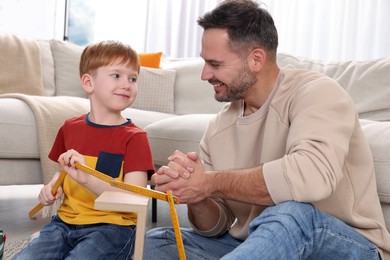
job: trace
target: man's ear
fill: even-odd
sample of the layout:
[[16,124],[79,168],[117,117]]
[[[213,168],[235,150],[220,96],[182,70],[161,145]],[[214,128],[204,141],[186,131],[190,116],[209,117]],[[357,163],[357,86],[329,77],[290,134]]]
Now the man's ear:
[[263,48],[255,48],[250,54],[249,56],[250,58],[252,70],[256,72],[260,71],[263,67],[266,61],[267,55]]
[[87,74],[82,75],[81,79],[81,83],[84,90],[87,94],[89,94],[93,92],[93,88],[92,77],[91,75],[86,73]]

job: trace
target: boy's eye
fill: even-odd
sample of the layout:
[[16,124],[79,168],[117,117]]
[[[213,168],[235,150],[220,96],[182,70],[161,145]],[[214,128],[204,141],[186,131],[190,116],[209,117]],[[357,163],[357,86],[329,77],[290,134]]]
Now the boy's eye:
[[114,78],[120,78],[120,75],[118,74],[112,74],[111,76]]
[[130,77],[129,82],[133,82],[133,83],[137,82],[137,78],[133,77],[135,78],[131,78]]

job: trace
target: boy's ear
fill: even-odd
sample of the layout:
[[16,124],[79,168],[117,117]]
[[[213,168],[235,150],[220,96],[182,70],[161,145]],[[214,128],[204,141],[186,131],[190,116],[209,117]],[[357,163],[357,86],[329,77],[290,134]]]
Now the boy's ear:
[[87,94],[89,94],[93,92],[92,76],[91,75],[86,73],[87,74],[82,75],[81,79],[81,83],[84,90]]

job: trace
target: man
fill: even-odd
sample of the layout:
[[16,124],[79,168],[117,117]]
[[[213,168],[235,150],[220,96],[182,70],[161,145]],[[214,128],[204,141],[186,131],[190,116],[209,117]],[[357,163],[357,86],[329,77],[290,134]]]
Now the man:
[[[389,257],[390,247],[390,235],[386,229],[377,193],[373,163],[369,147],[360,126],[354,104],[346,92],[333,80],[321,74],[290,68],[279,69],[276,62],[278,38],[272,17],[255,3],[249,0],[224,2],[198,20],[199,25],[204,29],[201,54],[205,62],[201,77],[214,86],[216,101],[229,102],[210,123],[201,141],[200,158],[194,153],[184,154],[178,150],[170,157],[168,165],[162,167],[152,177],[158,191],[171,191],[188,205],[188,218],[193,229],[182,229],[182,233],[187,259],[378,259]],[[145,259],[173,259],[178,257],[173,230],[169,228],[150,230],[146,238]]]

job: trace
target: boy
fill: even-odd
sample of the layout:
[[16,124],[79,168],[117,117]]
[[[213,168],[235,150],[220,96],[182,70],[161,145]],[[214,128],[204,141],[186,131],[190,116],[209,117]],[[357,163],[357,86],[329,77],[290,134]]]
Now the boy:
[[87,165],[112,177],[125,182],[146,187],[147,183],[147,175],[154,172],[151,152],[146,133],[134,125],[131,120],[123,117],[121,112],[132,104],[137,94],[137,80],[140,68],[140,63],[137,53],[129,46],[115,41],[105,41],[85,47],[80,59],[80,75],[83,88],[90,100],[90,113],[66,120],[58,133],[49,156],[53,161],[58,161],[60,166],[67,174],[62,185],[54,196],[50,192],[60,173],[56,173],[52,180],[42,188],[38,200],[44,205],[51,205],[64,194],[64,199],[55,217],[40,231],[40,235],[16,256],[16,259],[126,259],[132,256],[134,243],[136,218],[135,214],[129,213],[100,211],[94,209],[94,201],[104,190],[118,190],[106,182],[75,168],[75,162]]

